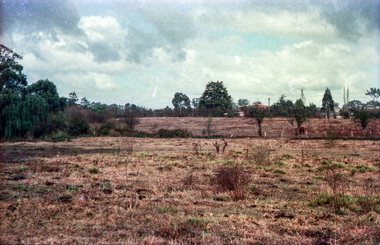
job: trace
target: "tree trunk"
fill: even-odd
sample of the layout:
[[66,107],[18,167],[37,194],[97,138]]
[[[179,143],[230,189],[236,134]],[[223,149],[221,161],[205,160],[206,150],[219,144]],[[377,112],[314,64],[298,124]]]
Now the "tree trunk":
[[262,134],[261,123],[258,123],[258,127],[259,127],[258,131],[259,137],[262,137]]

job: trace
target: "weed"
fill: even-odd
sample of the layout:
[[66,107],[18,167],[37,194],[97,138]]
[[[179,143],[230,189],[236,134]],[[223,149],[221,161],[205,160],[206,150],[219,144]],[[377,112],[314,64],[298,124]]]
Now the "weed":
[[252,149],[252,152],[250,156],[248,157],[253,160],[254,160],[255,163],[259,165],[269,165],[271,164],[270,157],[270,153],[268,147],[264,145],[261,145],[257,147]]
[[281,161],[275,161],[274,164],[278,166],[285,166],[285,163]]
[[362,165],[359,165],[356,167],[359,173],[372,172],[373,170],[372,168],[366,165],[360,164]]
[[273,173],[284,174],[285,174],[287,173],[283,170],[279,169],[275,169],[274,168]]
[[152,154],[147,153],[143,152],[141,152],[136,154],[133,156],[135,157],[141,158],[152,157]]
[[95,168],[90,168],[89,171],[91,174],[98,174],[99,173],[99,169]]
[[293,156],[289,154],[283,154],[281,158],[285,159],[289,159],[294,157]]
[[232,167],[228,166],[223,166],[216,170],[214,173],[216,183],[222,191],[228,191],[233,200],[236,201],[245,199],[247,196],[247,188],[250,181],[250,177],[249,173],[245,171],[242,167],[236,165]]
[[206,228],[206,227],[209,222],[207,219],[197,218],[187,218],[187,223],[188,223],[192,225],[197,227]]
[[301,166],[297,164],[293,164],[293,167],[294,169],[301,168]]
[[28,167],[22,167],[18,169],[18,172],[21,173],[28,170]]
[[164,206],[163,207],[159,207],[158,210],[159,213],[162,214],[168,213],[169,214],[174,215],[178,213],[178,209],[174,207],[170,207]]
[[69,194],[64,194],[60,196],[56,199],[64,203],[68,203],[72,201],[72,196]]
[[251,192],[254,192],[258,190],[258,187],[256,186],[250,186],[249,189]]

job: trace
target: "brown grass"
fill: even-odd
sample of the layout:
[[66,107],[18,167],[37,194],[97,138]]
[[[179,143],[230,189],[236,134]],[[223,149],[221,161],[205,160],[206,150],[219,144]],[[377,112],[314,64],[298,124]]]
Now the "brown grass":
[[[379,141],[362,141],[336,140],[333,145],[327,145],[324,140],[258,139],[228,139],[228,147],[224,154],[216,154],[212,139],[172,139],[105,137],[101,138],[79,138],[69,142],[5,142],[0,144],[0,243],[10,244],[31,243],[86,244],[90,243],[105,244],[256,244],[367,244],[379,244],[380,237],[380,145]],[[213,186],[215,174],[221,166],[238,166],[249,174],[250,181],[245,190],[247,195],[237,202],[227,191],[216,190]],[[270,153],[270,163],[261,165],[256,164],[255,159],[247,158],[245,149],[258,147],[265,145]],[[337,169],[345,177],[344,188],[333,188],[328,170],[330,165]],[[327,201],[330,196],[342,194],[343,189],[346,203]],[[337,213],[335,205],[340,205]]]

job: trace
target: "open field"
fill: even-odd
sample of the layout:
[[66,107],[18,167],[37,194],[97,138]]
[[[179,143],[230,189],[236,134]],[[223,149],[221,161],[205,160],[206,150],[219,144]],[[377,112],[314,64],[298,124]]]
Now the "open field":
[[[326,133],[333,132],[338,137],[364,137],[365,133],[360,124],[352,119],[310,119],[303,124],[303,126],[309,137],[326,137]],[[208,119],[203,117],[145,117],[140,119],[141,124],[137,125],[136,129],[149,132],[151,133],[160,128],[171,129],[186,129],[195,136],[203,136]],[[218,135],[229,137],[258,137],[258,127],[254,119],[239,118],[212,118],[212,133]],[[290,124],[286,118],[265,118],[262,124],[263,134],[270,138],[293,137],[293,130]],[[372,119],[367,128],[372,137],[380,138],[380,119]]]
[[[380,141],[343,141],[272,139],[229,139],[224,154],[215,152],[214,141],[222,145],[222,140],[208,139],[172,139],[105,137],[101,138],[79,138],[69,142],[1,142],[0,233],[0,243],[71,243],[184,244],[249,244],[253,243],[274,244],[379,244],[380,238]],[[221,167],[240,170],[249,181],[229,190],[219,187],[217,172]]]

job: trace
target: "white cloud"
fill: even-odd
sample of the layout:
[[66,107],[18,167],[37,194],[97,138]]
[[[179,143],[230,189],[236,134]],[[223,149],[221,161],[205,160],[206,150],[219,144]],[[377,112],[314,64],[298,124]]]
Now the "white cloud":
[[[261,100],[265,103],[269,96],[275,102],[281,94],[286,94],[288,98],[294,100],[300,96],[300,89],[304,88],[308,102],[313,102],[319,105],[326,87],[330,87],[335,100],[342,101],[342,86],[350,86],[351,99],[370,100],[364,94],[366,88],[379,86],[379,30],[368,32],[358,29],[361,34],[353,41],[342,36],[333,21],[323,17],[323,8],[309,5],[294,12],[290,9],[268,5],[237,6],[197,4],[183,6],[179,4],[166,9],[164,5],[156,8],[151,4],[145,9],[136,9],[133,13],[134,19],[128,19],[132,12],[126,12],[122,18],[111,11],[104,11],[104,16],[91,15],[78,17],[77,26],[80,34],[51,27],[25,32],[16,28],[9,33],[11,48],[25,56],[22,62],[30,83],[38,80],[47,78],[57,84],[61,95],[65,96],[72,91],[76,91],[80,97],[102,102],[124,104],[128,102],[149,107],[160,108],[170,104],[175,92],[182,92],[192,98],[201,96],[207,82],[211,81],[222,80],[236,101],[240,98],[246,98],[252,101]],[[270,48],[246,48],[257,45],[253,41],[244,39],[245,33],[252,36],[269,35],[273,37],[272,43],[264,43]],[[292,42],[282,42],[291,38]]]

